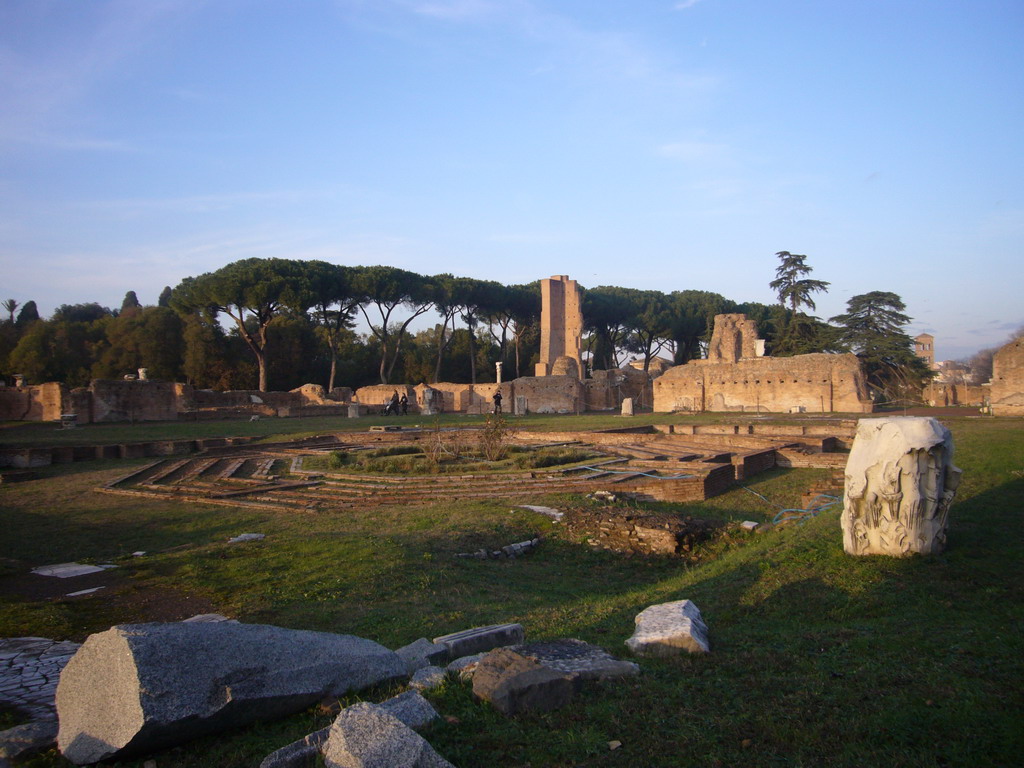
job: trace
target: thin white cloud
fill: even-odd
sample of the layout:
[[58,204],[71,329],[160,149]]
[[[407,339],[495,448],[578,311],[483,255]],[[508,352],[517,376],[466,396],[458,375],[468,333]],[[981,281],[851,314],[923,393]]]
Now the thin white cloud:
[[427,2],[415,3],[411,8],[417,14],[446,20],[461,21],[492,15],[501,8],[498,4],[484,0],[448,0],[444,2]]
[[692,8],[703,0],[681,0],[680,2],[676,2],[674,6],[674,10],[686,10]]
[[674,90],[701,91],[715,87],[719,79],[704,73],[683,72],[677,69],[669,52],[656,50],[619,29],[594,29],[585,27],[573,16],[548,10],[532,0],[379,0],[374,4],[351,0],[338,0],[350,10],[365,14],[398,10],[417,16],[425,16],[457,23],[488,23],[499,24],[540,46],[542,60],[529,70],[534,74],[556,74],[560,72],[590,79],[625,81]]
[[9,141],[32,145],[60,151],[78,152],[80,151],[97,152],[133,153],[140,151],[138,147],[128,142],[115,139],[92,138],[84,136],[37,134],[29,136],[11,136],[7,137]]
[[212,213],[272,204],[289,204],[332,195],[327,190],[277,190],[262,192],[244,192],[173,197],[100,200],[85,202],[78,205],[81,209],[115,218],[131,218],[153,214],[182,213]]
[[506,232],[491,234],[486,240],[496,243],[519,245],[558,245],[576,241],[579,237],[567,233],[547,232]]
[[722,163],[731,160],[731,151],[727,144],[703,141],[680,141],[663,144],[657,148],[657,154],[668,159],[690,163]]

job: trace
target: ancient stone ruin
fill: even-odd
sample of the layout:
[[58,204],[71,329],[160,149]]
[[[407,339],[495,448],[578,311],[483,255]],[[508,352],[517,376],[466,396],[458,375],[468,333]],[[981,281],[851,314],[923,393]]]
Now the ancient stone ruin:
[[[341,386],[329,392],[310,383],[289,392],[227,391],[196,390],[187,384],[147,380],[93,380],[88,388],[71,389],[57,382],[0,389],[0,420],[60,421],[74,416],[74,424],[116,421],[185,420],[342,415],[352,417],[381,414],[395,393],[408,399],[408,414],[429,416],[440,413],[486,414],[492,411],[497,391],[511,414],[604,411],[628,414],[653,406],[655,412],[693,411],[778,412],[837,412],[866,413],[872,410],[862,369],[856,355],[813,354],[782,358],[764,357],[764,341],[757,337],[756,323],[740,313],[717,315],[707,357],[678,367],[656,359],[647,371],[632,365],[594,372],[587,378],[581,348],[583,324],[580,287],[563,274],[542,281],[541,354],[534,375],[490,383],[379,384],[352,390]],[[1006,378],[1005,410],[1022,397],[1018,374]],[[1004,354],[1003,370],[1021,370],[1010,353]],[[632,400],[633,412],[622,406]]]
[[633,653],[643,656],[665,657],[679,654],[685,651],[689,653],[709,653],[708,629],[697,606],[691,600],[680,600],[650,606],[639,613],[635,618],[636,630],[625,643]]
[[999,416],[1024,416],[1024,338],[1018,338],[1000,348],[993,357],[993,372],[990,399],[992,414]]
[[[321,436],[274,444],[202,446],[204,453],[193,456],[174,455],[197,449],[197,440],[118,446],[123,456],[152,456],[157,460],[136,468],[98,488],[101,492],[233,506],[255,506],[282,511],[348,508],[352,506],[406,504],[446,498],[507,498],[552,491],[590,493],[602,491],[664,501],[701,501],[724,492],[735,483],[775,466],[837,469],[845,464],[845,454],[836,451],[849,446],[855,422],[844,420],[832,423],[791,425],[751,424],[667,425],[582,432],[529,432],[522,429],[510,438],[520,450],[530,451],[572,445],[594,457],[572,461],[565,465],[494,474],[490,471],[435,474],[426,485],[418,476],[356,474],[324,467],[320,461],[307,468],[305,459],[333,452],[357,455],[369,449],[400,445],[426,452],[435,436],[430,429],[412,429],[390,432],[345,433],[344,437]],[[97,457],[96,449],[67,447],[0,453],[0,459],[21,466],[38,465]]]
[[865,377],[856,355],[816,353],[783,358],[763,357],[764,342],[756,337],[756,324],[741,314],[717,315],[707,359],[696,360],[670,369],[653,382],[655,412],[691,411],[782,412],[833,412],[870,413],[872,409]]
[[945,549],[948,514],[962,471],[953,465],[953,445],[951,433],[935,419],[916,417],[891,417],[860,420],[846,469],[844,507],[841,519],[845,552],[855,555],[881,554],[898,556],[939,553]]
[[559,275],[541,281],[542,304],[540,361],[536,364],[535,375],[539,377],[548,376],[569,376],[579,379],[585,378],[581,352],[581,339],[583,327],[581,291],[576,281],[565,275]]

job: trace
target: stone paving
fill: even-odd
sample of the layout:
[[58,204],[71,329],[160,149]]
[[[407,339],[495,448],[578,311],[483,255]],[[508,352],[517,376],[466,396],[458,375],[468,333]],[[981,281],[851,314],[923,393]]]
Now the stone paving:
[[34,637],[0,639],[0,704],[15,708],[34,720],[52,720],[56,718],[55,703],[55,693],[61,671],[81,645],[77,643]]
[[[0,638],[0,706],[12,707],[23,713],[32,721],[56,720],[55,695],[61,671],[80,647],[79,643],[36,637]],[[202,614],[183,620],[187,622],[237,622],[219,614]]]

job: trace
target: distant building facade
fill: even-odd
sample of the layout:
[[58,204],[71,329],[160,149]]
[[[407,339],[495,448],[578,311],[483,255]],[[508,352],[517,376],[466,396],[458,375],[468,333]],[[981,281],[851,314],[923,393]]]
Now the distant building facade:
[[914,337],[914,348],[915,354],[926,362],[930,370],[937,370],[935,359],[934,336],[928,333],[924,333]]

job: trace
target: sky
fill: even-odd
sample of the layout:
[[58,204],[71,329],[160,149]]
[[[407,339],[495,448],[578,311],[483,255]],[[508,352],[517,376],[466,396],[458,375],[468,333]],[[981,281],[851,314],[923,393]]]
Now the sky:
[[319,259],[341,264],[390,265],[425,274],[445,272],[515,285],[565,273],[583,285],[717,292],[732,300],[772,303],[777,251],[800,253],[830,290],[815,297],[820,318],[841,314],[851,296],[878,290],[901,295],[913,320],[906,331],[935,335],[937,359],[957,359],[1001,343],[1024,322],[1024,4],[1017,0],[304,0],[3,0],[0,20],[0,298],[35,301],[44,317],[62,303],[96,302],[116,308],[129,289],[151,305],[164,287],[249,256]]

